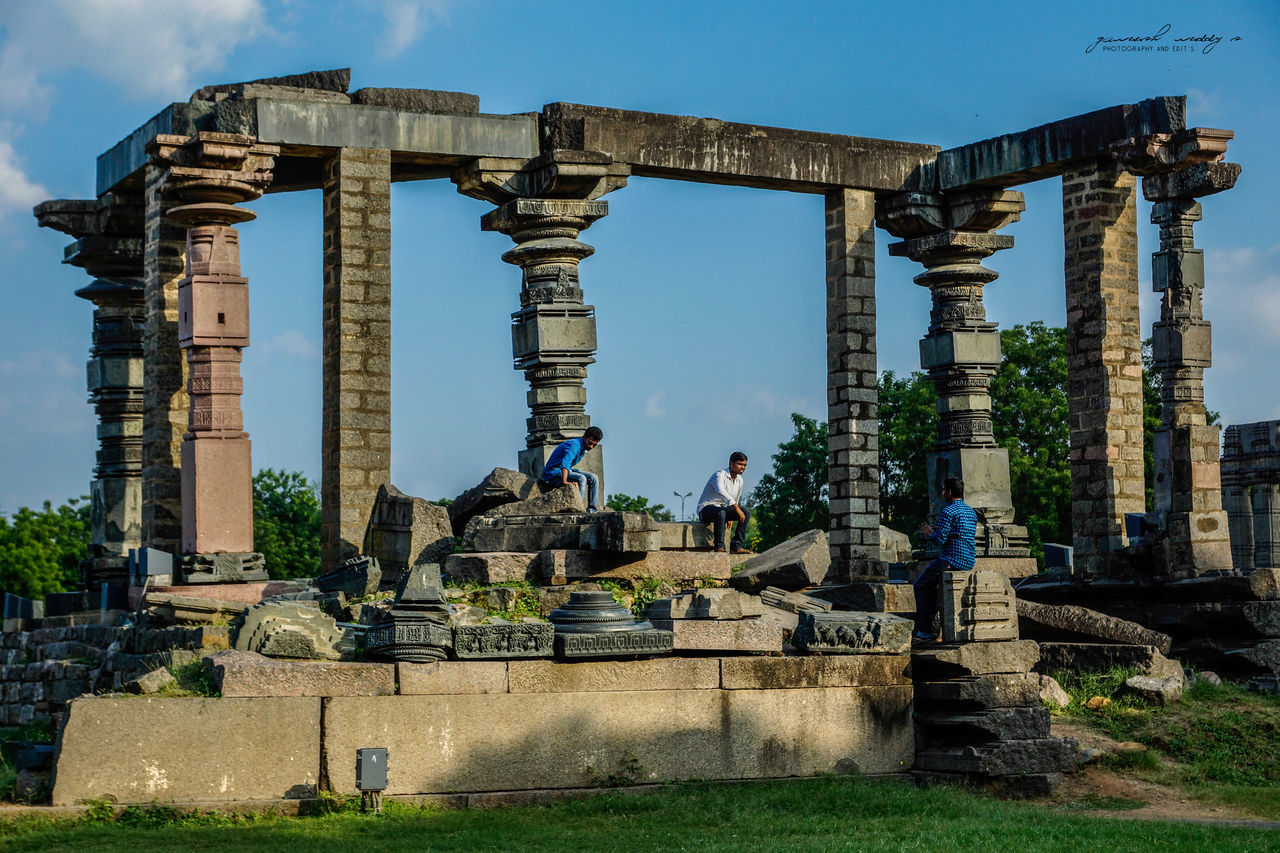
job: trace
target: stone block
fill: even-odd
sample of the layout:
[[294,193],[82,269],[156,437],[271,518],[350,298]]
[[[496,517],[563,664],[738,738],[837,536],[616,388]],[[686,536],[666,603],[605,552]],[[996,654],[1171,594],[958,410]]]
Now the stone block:
[[1234,668],[1246,669],[1250,671],[1280,675],[1280,640],[1272,640],[1247,648],[1233,650],[1226,653],[1226,657],[1230,661],[1224,661],[1224,665],[1230,665]]
[[906,686],[911,684],[909,668],[910,656],[900,655],[820,656],[796,657],[725,657],[720,660],[721,687],[727,690],[750,689],[780,689],[801,688]]
[[908,534],[893,530],[881,524],[879,528],[880,554],[879,559],[883,562],[906,562],[912,559],[912,546]]
[[368,696],[391,695],[395,693],[395,667],[391,664],[356,662],[287,661],[268,658],[252,652],[228,650],[219,652],[204,659],[205,666],[209,668],[223,698],[244,697],[301,696],[321,697],[340,696]]
[[556,657],[568,659],[595,658],[618,658],[645,657],[670,653],[673,648],[672,631],[653,628],[635,630],[580,633],[556,633],[554,642]]
[[816,587],[807,591],[806,595],[832,602],[837,608],[869,612],[908,613],[914,614],[915,604],[913,588],[909,583],[877,582],[871,581],[840,585]]
[[678,551],[651,551],[640,554],[607,554],[600,552],[571,552],[546,552],[554,562],[564,553],[564,576],[568,579],[605,579],[616,578],[632,580],[658,579],[681,585],[701,580],[725,581],[731,577],[733,566],[743,559],[722,552]]
[[782,628],[761,618],[735,620],[687,619],[663,619],[651,620],[655,627],[673,634],[673,648],[678,651],[721,652],[780,652],[783,644],[784,632]]
[[325,714],[325,773],[334,791],[354,791],[354,750],[375,741],[396,756],[387,795],[457,792],[556,789],[591,786],[610,773],[628,771],[640,782],[687,779],[745,779],[819,775],[855,764],[867,773],[901,772],[912,763],[911,687],[895,687],[720,691],[714,689],[355,698],[328,699]]
[[598,512],[593,514],[567,514],[532,516],[476,516],[467,523],[463,536],[464,548],[469,551],[514,551],[533,552],[549,550],[585,550],[624,553],[660,551],[660,534],[651,518],[643,513]]
[[801,534],[750,559],[730,579],[730,585],[742,591],[758,593],[766,587],[772,586],[790,591],[794,591],[820,584],[826,576],[830,566],[830,555],[825,531],[812,530]]
[[346,559],[336,571],[316,578],[313,585],[322,592],[342,592],[352,598],[360,598],[377,592],[382,578],[381,569],[377,558],[360,556]]
[[447,695],[504,693],[508,692],[508,666],[504,661],[441,661],[429,663],[402,663],[396,663],[400,695]]
[[570,662],[548,661],[512,661],[507,665],[510,693],[572,693],[614,691],[653,691],[715,689],[720,686],[720,662],[713,658],[660,658],[640,661],[590,661]]
[[314,602],[265,602],[249,608],[237,618],[232,630],[232,645],[234,649],[275,657],[336,660],[341,656],[338,647],[344,636],[334,619],[314,606]]
[[366,87],[351,93],[351,103],[395,109],[399,111],[456,114],[476,114],[479,110],[479,96],[464,93],[419,89],[391,88],[372,88]]
[[1250,587],[1256,597],[1265,600],[1280,599],[1280,568],[1254,568],[1249,577]]
[[1151,705],[1162,706],[1179,703],[1183,693],[1184,679],[1180,677],[1168,677],[1158,678],[1150,676],[1132,676],[1126,680],[1121,690],[1122,695],[1132,696]]
[[671,598],[653,602],[649,607],[648,614],[650,618],[675,619],[701,619],[734,620],[763,615],[763,604],[759,598],[731,589],[714,588],[694,591],[686,591]]
[[806,611],[798,614],[798,625],[790,640],[796,648],[809,653],[836,654],[901,654],[910,648],[912,623],[908,620],[888,614],[846,611],[819,613]]
[[529,658],[550,657],[553,651],[554,627],[549,623],[516,623],[510,624],[457,625],[453,627],[453,655],[460,660]]
[[[322,699],[303,697],[263,698],[119,698],[97,697],[71,701],[60,743],[52,802],[59,806],[106,798],[122,804],[160,802],[224,802],[315,797],[319,778]],[[353,752],[342,757],[354,769]]]
[[491,584],[531,580],[537,577],[536,568],[541,558],[540,554],[525,552],[481,552],[451,554],[444,559],[443,572],[453,582],[460,583],[471,581],[483,584]]
[[580,514],[585,512],[586,508],[581,493],[575,484],[567,484],[544,492],[536,492],[527,499],[499,505],[487,510],[484,515],[490,517],[523,516],[532,516],[568,513]]
[[923,770],[997,776],[1018,776],[1031,773],[1059,772],[1070,773],[1076,770],[1076,740],[1069,738],[1040,738],[1028,740],[1018,740],[986,745],[954,747],[924,751],[916,755],[916,767]]
[[1040,649],[1035,642],[1026,640],[1000,642],[941,645],[912,650],[913,669],[918,677],[931,680],[1005,673],[1028,673],[1041,659]]
[[918,707],[927,708],[940,704],[959,709],[979,709],[1030,706],[1037,705],[1040,686],[1040,676],[1030,672],[993,674],[955,678],[945,681],[918,681],[915,686]]
[[1039,644],[1039,670],[1048,673],[1060,670],[1081,671],[1105,671],[1114,667],[1136,667],[1145,674],[1163,677],[1167,675],[1182,674],[1180,665],[1166,658],[1152,645],[1044,642]]
[[495,467],[483,480],[458,496],[448,507],[449,521],[453,526],[453,535],[462,535],[462,531],[473,517],[508,503],[525,500],[538,492],[538,480],[504,467]]
[[657,522],[657,526],[661,535],[661,546],[663,550],[684,550],[701,549],[710,550],[714,544],[711,524],[698,522]]
[[922,713],[917,710],[916,725],[927,743],[964,745],[979,742],[1021,740],[1050,737],[1050,712],[1042,707],[1009,707],[965,713]]
[[162,667],[146,673],[128,682],[123,685],[124,692],[145,695],[151,695],[159,692],[171,685],[175,685],[178,681],[167,668]]
[[377,558],[384,574],[393,580],[411,566],[423,563],[442,562],[454,549],[454,534],[446,508],[405,494],[388,483],[379,487],[365,535],[362,553]]
[[1024,635],[1034,639],[1048,641],[1107,642],[1132,645],[1154,646],[1163,654],[1168,654],[1172,639],[1167,635],[1144,627],[1138,623],[1111,616],[1078,605],[1050,605],[1019,599],[1016,604],[1020,627]]

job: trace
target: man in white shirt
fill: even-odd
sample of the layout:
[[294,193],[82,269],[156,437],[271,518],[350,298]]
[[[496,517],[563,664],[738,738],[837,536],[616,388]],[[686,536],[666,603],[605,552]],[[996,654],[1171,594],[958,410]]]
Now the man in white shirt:
[[743,486],[742,475],[747,467],[747,456],[738,450],[730,455],[729,466],[716,472],[709,479],[697,504],[697,515],[702,522],[712,524],[714,531],[714,551],[724,552],[725,548],[725,529],[727,522],[735,525],[729,551],[734,554],[747,554],[752,553],[744,547],[749,511],[740,505]]

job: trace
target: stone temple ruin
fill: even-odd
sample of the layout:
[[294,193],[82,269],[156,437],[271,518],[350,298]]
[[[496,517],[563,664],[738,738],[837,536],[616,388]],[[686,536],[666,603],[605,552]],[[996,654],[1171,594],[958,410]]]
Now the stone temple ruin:
[[[109,795],[121,802],[292,800],[354,790],[356,749],[389,748],[390,793],[496,803],[509,793],[582,787],[625,769],[634,780],[756,778],[854,772],[970,780],[1023,793],[1048,790],[1077,765],[1075,743],[1051,736],[1042,701],[1050,670],[1127,663],[1147,673],[1138,689],[1166,699],[1183,688],[1182,661],[1272,680],[1280,668],[1280,568],[1276,562],[1280,443],[1275,423],[1228,427],[1225,456],[1202,404],[1211,330],[1200,309],[1205,265],[1192,237],[1203,198],[1233,187],[1241,168],[1223,160],[1232,132],[1187,126],[1184,97],[1149,98],[955,148],[560,103],[518,115],[483,114],[472,94],[350,87],[346,70],[203,88],[159,113],[98,158],[96,198],[38,204],[37,222],[73,236],[64,260],[93,279],[75,293],[95,304],[88,385],[101,439],[92,483],[93,554],[82,566],[84,590],[33,603],[7,596],[0,713],[9,724],[52,719],[61,729],[51,796],[56,804]],[[585,513],[574,487],[544,492],[535,483],[552,447],[589,426],[584,382],[596,348],[595,320],[578,267],[594,250],[579,239],[632,175],[818,194],[825,200],[830,529],[806,533],[741,565],[710,549],[705,525],[660,523],[641,513]],[[397,491],[390,482],[390,186],[395,181],[444,179],[494,207],[479,223],[515,242],[502,258],[522,271],[518,308],[511,316],[514,366],[529,380],[527,437],[513,459],[445,508]],[[248,282],[240,263],[238,226],[255,218],[244,205],[263,193],[323,189],[322,577],[270,582],[252,539],[250,439],[240,412],[240,352],[249,345]],[[1025,209],[1018,185],[1054,176],[1062,179],[1074,564],[1038,575],[1011,498],[1008,457],[993,439],[989,383],[1000,361],[1000,339],[981,297],[998,275],[982,263],[1014,240],[997,232]],[[933,305],[920,342],[921,363],[936,386],[941,425],[927,465],[931,484],[959,475],[979,516],[977,571],[945,578],[941,644],[910,649],[911,575],[928,557],[879,525],[875,246],[877,227],[895,238],[888,251],[918,262]],[[1152,331],[1164,406],[1156,436],[1155,511],[1145,512],[1137,233],[1139,180],[1161,238],[1151,261],[1162,312]],[[162,690],[163,672],[204,661],[220,696],[128,699],[80,694]],[[598,449],[583,465],[603,477]]]

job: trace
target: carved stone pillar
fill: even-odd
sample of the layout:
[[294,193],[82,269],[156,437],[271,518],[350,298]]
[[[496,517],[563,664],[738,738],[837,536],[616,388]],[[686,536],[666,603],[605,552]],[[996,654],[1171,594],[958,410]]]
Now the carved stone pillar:
[[81,562],[81,581],[92,590],[105,582],[123,582],[127,577],[128,550],[141,547],[142,507],[143,329],[145,324],[143,272],[143,219],[141,198],[127,198],[109,193],[99,200],[64,200],[45,202],[34,209],[40,225],[68,233],[78,239],[67,248],[65,262],[82,268],[95,279],[75,295],[95,303],[91,357],[87,364],[89,398],[97,413],[99,445],[91,488],[91,557]]
[[[482,229],[507,234],[517,246],[503,255],[503,260],[522,269],[521,309],[511,315],[514,367],[524,372],[529,384],[526,447],[518,453],[519,471],[538,478],[557,443],[581,435],[591,423],[586,411],[585,379],[596,348],[595,307],[585,304],[577,266],[595,250],[577,239],[581,232],[608,213],[608,203],[598,197],[625,184],[629,170],[601,153],[576,151],[550,151],[528,162],[482,158],[455,172],[454,180],[463,193],[500,205],[481,218]],[[600,497],[604,498],[603,459],[599,448],[586,455],[579,467],[600,477]]]
[[890,255],[909,257],[927,267],[914,281],[930,290],[933,299],[928,332],[920,343],[921,363],[938,391],[939,435],[927,460],[932,516],[940,510],[943,480],[957,476],[965,482],[965,501],[979,513],[978,557],[1028,557],[1025,527],[1014,525],[1007,450],[997,446],[993,433],[989,384],[1001,361],[1000,341],[995,322],[988,322],[982,300],[983,288],[998,276],[981,262],[996,251],[1013,246],[1013,237],[990,233],[1018,219],[1025,206],[1021,192],[994,190],[975,190],[943,196],[912,192],[885,199],[878,211],[878,222],[893,234],[906,240],[889,246]]
[[1222,497],[1224,510],[1227,514],[1233,566],[1238,571],[1250,572],[1254,566],[1254,546],[1253,513],[1251,503],[1247,459],[1239,425],[1232,425],[1225,428],[1221,464]]
[[248,280],[240,275],[239,236],[234,224],[252,220],[255,214],[235,204],[258,198],[269,181],[277,147],[256,144],[252,136],[204,132],[192,137],[157,135],[151,150],[157,162],[167,167],[162,192],[180,203],[168,211],[168,218],[187,227],[186,276],[179,284],[179,341],[189,364],[189,421],[182,445],[182,551],[192,557],[184,561],[184,578],[188,583],[266,579],[259,555],[253,553],[252,475],[250,440],[243,427],[240,399],[242,384],[239,369],[242,349],[249,344]]

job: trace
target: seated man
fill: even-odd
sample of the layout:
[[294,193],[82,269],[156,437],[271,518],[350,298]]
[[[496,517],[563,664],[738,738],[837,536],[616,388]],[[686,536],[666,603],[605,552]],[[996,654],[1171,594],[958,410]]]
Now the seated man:
[[548,459],[541,476],[541,481],[545,486],[556,487],[573,482],[577,485],[587,506],[587,512],[597,512],[598,477],[589,472],[573,470],[573,466],[581,460],[585,453],[597,446],[603,438],[603,431],[594,425],[586,429],[582,437],[570,439],[559,444],[552,452]]
[[939,557],[931,562],[916,580],[913,586],[916,603],[915,631],[913,639],[924,643],[936,638],[932,630],[933,617],[938,608],[938,590],[941,584],[943,571],[970,571],[976,563],[975,541],[977,517],[973,509],[963,501],[964,483],[960,478],[945,478],[942,495],[945,504],[938,514],[936,529],[925,522],[918,528],[931,544],[939,548]]
[[749,511],[740,506],[743,483],[742,475],[747,465],[747,455],[737,450],[730,455],[728,467],[715,472],[708,480],[697,506],[697,515],[702,522],[712,524],[714,532],[714,551],[723,552],[725,548],[724,536],[727,523],[736,523],[730,547],[732,554],[750,554],[744,547]]

